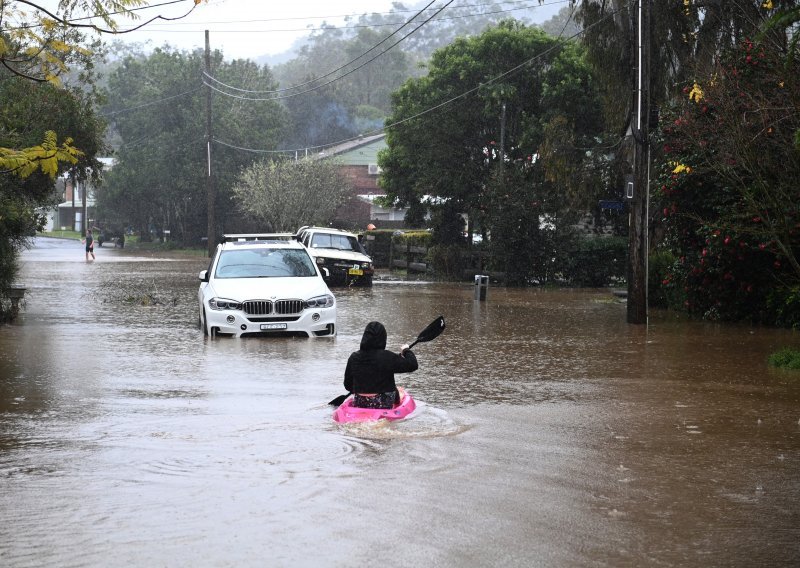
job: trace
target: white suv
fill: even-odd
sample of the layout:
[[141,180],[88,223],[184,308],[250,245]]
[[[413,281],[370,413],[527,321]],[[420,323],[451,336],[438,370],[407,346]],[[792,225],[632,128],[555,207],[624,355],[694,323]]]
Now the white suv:
[[372,286],[374,268],[372,260],[361,245],[356,235],[350,232],[332,228],[306,226],[299,229],[296,236],[307,248],[309,252],[323,272],[323,276],[329,285],[346,286]]
[[208,269],[199,272],[199,324],[206,335],[222,334],[235,336],[288,334],[311,337],[336,335],[336,302],[315,263],[304,246],[290,234],[245,234],[224,236],[224,242],[218,245]]

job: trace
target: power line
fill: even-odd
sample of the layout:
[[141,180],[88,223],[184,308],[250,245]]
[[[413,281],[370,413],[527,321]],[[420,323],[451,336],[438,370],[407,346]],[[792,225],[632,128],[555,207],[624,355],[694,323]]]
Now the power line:
[[261,91],[241,89],[230,85],[228,85],[208,74],[204,73],[204,76],[222,86],[238,92],[253,94],[270,94],[283,92],[300,88],[326,78],[354,63],[376,49],[407,26],[437,0],[432,0],[427,6],[418,12],[408,20],[404,24],[371,48],[338,68],[331,71],[326,74],[307,82],[282,89]]
[[[362,17],[369,15],[388,16],[417,12],[417,10],[393,10],[389,12],[366,12],[354,14],[335,14],[323,16],[292,16],[284,18],[262,18],[250,20],[238,20],[206,21],[188,24],[163,24],[172,27],[176,25],[201,25],[205,26],[215,24],[247,24],[291,21],[296,20],[324,20],[328,18],[353,18],[357,16]],[[530,0],[516,0],[507,2],[500,2],[500,4],[526,4],[525,6],[489,12],[483,12],[450,18],[439,18],[443,20],[488,15],[527,9],[543,8],[560,4],[565,4],[572,0],[557,0],[553,2],[530,4]],[[330,29],[349,29],[371,26],[356,25],[352,26],[338,26],[310,27],[283,29],[256,30],[260,32],[269,31],[275,32],[316,31]],[[486,7],[487,2],[475,4],[463,4],[452,8],[460,9]],[[390,22],[381,24],[375,24],[371,27],[393,26],[398,25],[402,22]],[[154,30],[158,31],[184,31],[194,33],[198,30]]]
[[210,88],[228,97],[244,100],[253,101],[268,101],[285,99],[315,91],[331,84],[347,76],[364,67],[382,55],[386,53],[413,34],[433,19],[445,8],[455,0],[449,0],[444,6],[440,8],[431,16],[413,30],[390,46],[385,50],[356,67],[345,73],[327,82],[309,89],[288,95],[265,98],[252,98],[230,94],[215,87],[204,80],[203,83]]
[[[337,26],[327,25],[315,27],[291,28],[275,28],[252,30],[254,29],[239,29],[215,30],[216,33],[271,33],[294,32],[311,32],[331,30],[375,28],[400,25],[402,22],[389,22],[385,23],[365,24],[357,24]],[[554,2],[539,4],[526,4],[525,6],[493,11],[451,16],[439,18],[439,22],[493,15],[529,9],[533,9],[567,3],[572,0],[558,0]],[[162,33],[199,33],[200,29],[193,29],[177,30],[171,27],[167,29],[158,29],[158,25],[150,28],[148,31]],[[207,22],[203,25],[213,24],[238,23],[246,24],[251,23],[278,21],[282,19],[271,20],[241,20],[226,22]],[[384,13],[385,14],[401,14],[409,10]],[[466,8],[471,6],[456,6],[452,8]],[[296,19],[311,19],[315,17],[293,18]],[[189,23],[176,25],[198,25]]]
[[112,111],[101,113],[103,116],[110,117],[124,112],[128,112],[165,102],[199,91],[202,87],[195,87],[195,88],[173,95],[134,106]]
[[[561,41],[542,52],[497,76],[485,81],[474,87],[438,104],[428,108],[414,115],[383,126],[382,128],[366,132],[357,136],[335,142],[295,149],[279,150],[261,150],[237,146],[215,138],[214,142],[236,149],[256,153],[272,154],[281,153],[294,153],[333,147],[349,142],[380,134],[388,130],[421,117],[466,97],[483,87],[493,83],[517,71],[561,47],[562,44],[574,39],[618,13],[621,10],[612,10],[595,22],[585,28],[566,38],[558,37]],[[566,24],[562,30],[566,29]]]

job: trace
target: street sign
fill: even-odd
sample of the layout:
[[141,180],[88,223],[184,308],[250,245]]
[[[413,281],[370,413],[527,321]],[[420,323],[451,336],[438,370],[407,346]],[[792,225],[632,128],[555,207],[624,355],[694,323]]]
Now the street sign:
[[624,203],[620,201],[604,200],[600,200],[599,203],[601,209],[616,210],[624,210]]

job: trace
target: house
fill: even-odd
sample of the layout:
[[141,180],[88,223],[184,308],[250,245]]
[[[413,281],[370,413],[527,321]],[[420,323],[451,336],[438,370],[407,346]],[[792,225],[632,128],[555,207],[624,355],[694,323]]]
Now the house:
[[378,152],[387,147],[384,134],[363,137],[328,148],[318,154],[315,159],[336,159],[341,165],[342,171],[352,182],[352,195],[348,202],[338,210],[333,224],[339,227],[350,229],[362,229],[372,222],[379,228],[402,227],[405,214],[405,209],[385,208],[374,202],[376,198],[387,195],[378,185],[380,170],[377,163]]
[[[74,230],[83,233],[84,229],[83,217],[88,218],[90,226],[95,219],[95,188],[90,183],[78,182],[67,173],[56,180],[56,190],[60,203],[54,208],[44,211],[46,216],[45,231]],[[104,171],[110,170],[113,165],[113,158],[98,158],[103,165]],[[84,194],[86,211],[84,215]]]

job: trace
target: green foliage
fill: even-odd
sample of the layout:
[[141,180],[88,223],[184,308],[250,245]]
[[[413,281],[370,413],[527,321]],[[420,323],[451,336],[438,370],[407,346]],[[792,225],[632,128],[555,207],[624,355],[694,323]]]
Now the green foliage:
[[332,220],[338,208],[342,206],[350,195],[351,190],[349,182],[335,161],[304,159],[296,162],[288,160],[256,162],[242,172],[233,188],[234,200],[240,210],[244,212],[256,226],[268,231],[291,232],[304,225],[328,225]]
[[672,305],[683,305],[684,296],[677,300],[674,296],[677,292],[674,286],[669,288],[671,276],[676,259],[670,250],[659,250],[650,254],[648,261],[648,302],[650,306],[662,308],[666,308]]
[[[56,194],[54,177],[74,165],[82,180],[92,176],[101,169],[96,155],[103,149],[102,140],[104,125],[97,117],[92,106],[94,100],[91,90],[57,88],[49,83],[36,83],[4,72],[0,84],[0,162],[6,170],[0,177],[0,312],[0,319],[10,317],[10,304],[2,299],[6,289],[17,278],[17,255],[27,244],[27,238],[42,228],[44,217],[38,210],[56,205],[60,197]],[[63,136],[60,143],[56,132]]]
[[[38,2],[8,0],[0,3],[0,19],[3,23],[3,34],[0,40],[0,62],[4,70],[29,81],[46,82],[60,86],[60,76],[68,70],[70,65],[90,54],[89,41],[85,31],[112,33],[118,28],[114,17],[137,18],[136,14],[130,10],[143,4],[142,0],[60,0],[55,7],[52,2]],[[93,13],[93,23],[91,27],[85,24],[83,16],[88,12]]]
[[392,234],[392,240],[394,244],[400,247],[412,246],[421,247],[430,247],[434,241],[432,233],[425,230],[411,230],[407,231],[397,232],[396,234]]
[[780,326],[796,329],[800,329],[800,286],[796,285],[787,287],[777,287],[767,292],[766,297],[766,319],[771,323]]
[[464,269],[467,268],[467,257],[468,251],[464,245],[450,244],[438,244],[430,247],[428,251],[427,261],[429,266],[436,275],[451,280],[459,280],[463,279],[464,273]]
[[[197,244],[207,232],[208,193],[206,188],[207,148],[204,138],[206,100],[195,87],[204,67],[203,52],[188,53],[157,49],[147,57],[129,56],[109,78],[108,112],[114,119],[114,126],[123,143],[117,153],[117,163],[97,196],[99,214],[104,221],[120,226],[132,225],[143,235],[169,229],[174,240],[184,244]],[[227,97],[213,96],[212,103],[214,138],[236,146],[274,150],[286,126],[286,114],[277,101],[233,102]],[[238,177],[259,155],[214,143],[211,147],[211,164],[215,194],[216,234],[239,231],[241,217],[233,203],[232,187]],[[212,53],[211,74],[219,80],[245,88],[278,88],[269,69],[244,60],[224,61],[221,52]]]
[[[337,29],[324,30],[312,36],[295,58],[275,68],[275,76],[284,88],[297,87],[283,100],[293,126],[288,131],[286,143],[291,147],[310,147],[322,145],[380,129],[389,108],[390,95],[412,72],[411,60],[404,50],[394,49],[380,55],[380,60],[368,65],[363,64],[382,52],[374,49],[385,38],[383,33],[365,26],[352,33],[344,33]],[[336,84],[328,86],[332,79],[331,70],[341,68],[343,62],[354,62],[345,70],[336,74]],[[302,92],[302,96],[291,96]]]
[[[437,244],[456,244],[462,241],[463,223],[459,216],[466,213],[472,230],[491,233],[491,268],[505,273],[509,284],[525,285],[550,274],[555,250],[569,239],[579,206],[587,206],[594,175],[588,174],[586,147],[592,147],[599,132],[598,101],[591,74],[578,45],[561,43],[541,31],[514,21],[505,21],[476,37],[461,38],[432,54],[427,76],[407,81],[393,96],[393,114],[386,122],[397,123],[387,134],[388,148],[378,156],[383,171],[380,183],[394,203],[411,208],[406,222],[420,222],[424,206],[430,209],[432,226]],[[529,60],[523,71],[498,77],[498,71],[517,67]],[[474,93],[464,97],[464,85],[482,85]],[[457,97],[457,103],[442,104]]]
[[44,140],[40,145],[19,150],[0,148],[0,169],[4,173],[11,173],[25,179],[39,169],[51,178],[55,178],[58,171],[60,161],[75,165],[81,152],[72,146],[72,139],[68,138],[59,146],[57,142],[56,132],[46,130]]
[[625,280],[625,274],[628,244],[627,239],[618,237],[610,237],[606,238],[583,238],[576,241],[576,247],[564,258],[563,278],[569,285],[583,287],[603,287]]
[[800,126],[800,117],[792,105],[800,96],[800,67],[787,68],[774,47],[746,41],[726,54],[712,79],[684,88],[684,100],[666,113],[662,133],[665,158],[660,167],[660,187],[657,198],[666,232],[666,243],[679,259],[665,278],[670,289],[685,291],[684,310],[706,319],[747,320],[794,325],[792,293],[784,293],[799,285],[800,271],[797,254],[800,249],[800,188],[795,181],[800,178],[800,156],[793,146],[794,133]]
[[769,364],[774,367],[795,370],[800,370],[800,350],[786,347],[770,355],[768,359]]

